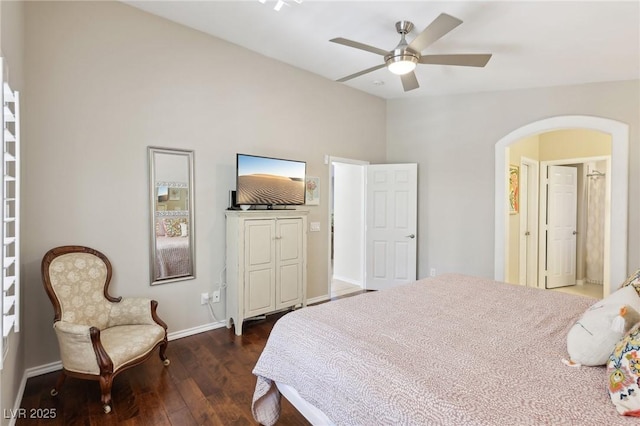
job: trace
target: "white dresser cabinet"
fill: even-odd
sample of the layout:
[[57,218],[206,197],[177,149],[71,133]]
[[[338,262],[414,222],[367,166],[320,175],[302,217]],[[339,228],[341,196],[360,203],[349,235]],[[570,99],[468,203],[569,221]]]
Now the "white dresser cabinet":
[[227,279],[226,305],[227,315],[227,328],[234,324],[236,335],[242,335],[242,324],[245,319],[300,305],[306,306],[306,282],[307,212],[299,210],[253,210],[248,211],[226,211],[226,247]]

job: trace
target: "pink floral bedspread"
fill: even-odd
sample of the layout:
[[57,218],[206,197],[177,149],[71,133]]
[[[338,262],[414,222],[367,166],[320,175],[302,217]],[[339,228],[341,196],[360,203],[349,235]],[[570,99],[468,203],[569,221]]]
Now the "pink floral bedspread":
[[609,398],[605,367],[568,367],[560,361],[566,357],[566,336],[569,328],[595,300],[585,297],[521,287],[468,276],[449,274],[380,292],[373,292],[295,311],[277,321],[254,371],[257,381],[252,408],[255,419],[266,426],[278,420],[280,396],[274,382],[280,382],[294,387],[304,399],[323,411],[337,425],[601,425],[636,424],[637,420],[619,416]]

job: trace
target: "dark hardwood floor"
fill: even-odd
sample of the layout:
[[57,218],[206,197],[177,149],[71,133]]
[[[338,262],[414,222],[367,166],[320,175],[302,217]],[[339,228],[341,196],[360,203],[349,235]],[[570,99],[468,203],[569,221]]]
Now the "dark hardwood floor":
[[[20,409],[24,409],[23,415],[17,415],[17,425],[175,425],[255,425],[250,408],[256,379],[251,372],[264,346],[274,323],[283,314],[274,314],[261,321],[250,321],[245,324],[242,337],[235,336],[231,329],[222,328],[171,341],[166,353],[172,364],[165,368],[157,355],[143,364],[126,371],[115,377],[112,393],[113,411],[109,414],[103,414],[98,382],[67,378],[58,396],[53,397],[49,394],[60,372],[50,373],[28,379]],[[283,397],[281,425],[309,425],[307,421]],[[36,418],[51,414],[53,419]]]
[[[103,414],[98,381],[81,380],[68,377],[58,396],[52,397],[50,392],[59,374],[55,372],[28,379],[19,412],[14,414],[17,419],[16,425],[167,425],[183,426],[190,425],[256,425],[251,413],[251,403],[256,380],[251,372],[265,344],[273,325],[283,313],[268,316],[265,320],[249,321],[244,324],[242,336],[235,336],[232,329],[221,328],[168,342],[167,356],[171,361],[170,366],[164,367],[158,356],[154,356],[143,364],[125,371],[115,378],[112,391],[113,409],[110,414]],[[279,425],[308,425],[308,421],[282,397],[282,412]],[[51,418],[41,418],[48,414]]]

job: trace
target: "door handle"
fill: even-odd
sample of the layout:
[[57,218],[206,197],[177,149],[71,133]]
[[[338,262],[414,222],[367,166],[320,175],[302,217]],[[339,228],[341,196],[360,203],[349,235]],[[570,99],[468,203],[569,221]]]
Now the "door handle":
[[574,235],[578,234],[576,233],[578,232],[574,230],[572,233]]
[[526,231],[524,235],[526,236],[530,236],[530,232],[528,231]]
[[407,235],[406,237],[412,239],[416,238],[415,237],[415,234],[409,234],[411,235]]

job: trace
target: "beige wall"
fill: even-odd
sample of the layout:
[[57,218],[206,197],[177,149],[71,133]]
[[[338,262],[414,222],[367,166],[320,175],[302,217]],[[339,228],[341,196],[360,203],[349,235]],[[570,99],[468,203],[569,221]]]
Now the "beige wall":
[[532,160],[540,160],[540,140],[543,135],[535,135],[523,139],[509,146],[509,154],[510,164],[519,165],[522,157],[526,157]]
[[[13,90],[23,91],[24,86],[24,72],[23,68],[24,48],[24,2],[0,1],[0,54],[7,62],[9,70],[8,80]],[[5,414],[7,410],[14,408],[25,366],[24,360],[25,352],[25,331],[23,322],[20,333],[10,335],[8,344],[9,350],[5,359],[3,369],[0,373],[0,412]],[[1,425],[7,425],[10,421],[9,416],[3,414]],[[22,318],[24,318],[24,303],[22,303]],[[24,101],[21,109],[24,111]],[[24,168],[21,173],[25,174]],[[21,271],[24,273],[24,266]],[[24,232],[24,223],[22,231]]]
[[419,276],[425,277],[432,266],[439,272],[459,272],[488,277],[494,277],[494,248],[495,146],[498,141],[513,131],[530,123],[555,116],[578,115],[590,115],[620,121],[629,125],[629,146],[628,269],[633,271],[640,266],[640,112],[640,80],[445,96],[388,101],[387,114],[387,143],[388,161],[418,162],[420,166],[419,183]]
[[560,131],[548,132],[540,135],[540,161],[544,161],[568,159],[582,158],[611,155],[611,136],[601,132],[582,129],[570,129]]
[[[58,245],[83,244],[105,252],[115,266],[112,294],[148,296],[159,300],[159,315],[169,324],[169,333],[199,327],[214,322],[205,306],[200,306],[200,293],[213,290],[219,283],[225,260],[224,210],[228,205],[228,191],[235,188],[235,154],[239,152],[307,161],[307,174],[321,177],[321,206],[310,206],[310,221],[320,221],[322,232],[309,233],[308,296],[312,298],[326,294],[328,275],[328,168],[324,163],[324,154],[380,162],[385,158],[385,101],[116,2],[28,2],[26,42],[27,100],[29,105],[24,135],[29,144],[24,155],[29,172],[24,181],[24,213],[26,366],[33,367],[60,359],[51,325],[53,311],[40,283],[40,261],[47,250]],[[149,287],[149,239],[147,150],[148,145],[195,150],[195,202],[196,280]],[[214,306],[217,319],[226,318],[223,303]]]

